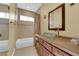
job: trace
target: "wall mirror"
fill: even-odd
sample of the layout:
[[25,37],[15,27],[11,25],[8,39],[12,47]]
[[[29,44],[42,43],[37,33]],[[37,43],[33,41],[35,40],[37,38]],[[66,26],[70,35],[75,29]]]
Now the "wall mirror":
[[65,30],[65,4],[62,4],[60,5],[56,8],[48,13],[48,30],[57,30],[58,27],[60,31],[61,30]]

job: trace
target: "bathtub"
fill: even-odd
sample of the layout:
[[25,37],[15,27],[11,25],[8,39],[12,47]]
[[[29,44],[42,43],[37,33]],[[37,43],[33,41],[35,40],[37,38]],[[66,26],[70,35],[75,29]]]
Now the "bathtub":
[[[16,49],[21,48],[28,47],[29,46],[33,46],[34,43],[32,42],[34,41],[33,37],[28,38],[18,39],[16,42]],[[0,52],[8,51],[8,49],[9,51],[8,40],[2,40],[4,41],[0,41]]]

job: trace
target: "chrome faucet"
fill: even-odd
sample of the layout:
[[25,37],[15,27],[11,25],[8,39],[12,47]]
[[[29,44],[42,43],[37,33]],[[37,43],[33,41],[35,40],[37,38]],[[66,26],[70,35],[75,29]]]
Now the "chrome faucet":
[[57,37],[59,37],[59,26],[57,29]]

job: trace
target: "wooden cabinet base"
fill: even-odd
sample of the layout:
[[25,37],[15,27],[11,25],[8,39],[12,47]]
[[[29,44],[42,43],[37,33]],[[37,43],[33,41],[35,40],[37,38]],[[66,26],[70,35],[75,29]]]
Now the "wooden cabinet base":
[[40,43],[37,41],[35,46],[36,46],[37,51],[40,57],[41,56],[53,56],[53,54],[46,48],[44,47],[46,46],[44,46]]
[[60,48],[57,47],[51,44],[46,41],[45,42],[45,38],[43,41],[42,37],[41,39],[39,35],[38,37],[36,36],[38,39],[39,40],[36,40],[35,44],[37,51],[40,56],[72,56],[72,55],[65,51]]

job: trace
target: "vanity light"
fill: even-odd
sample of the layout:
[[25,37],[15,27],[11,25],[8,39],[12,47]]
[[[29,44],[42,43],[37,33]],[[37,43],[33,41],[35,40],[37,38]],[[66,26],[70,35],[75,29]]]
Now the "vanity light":
[[70,4],[71,6],[75,4],[73,3]]

